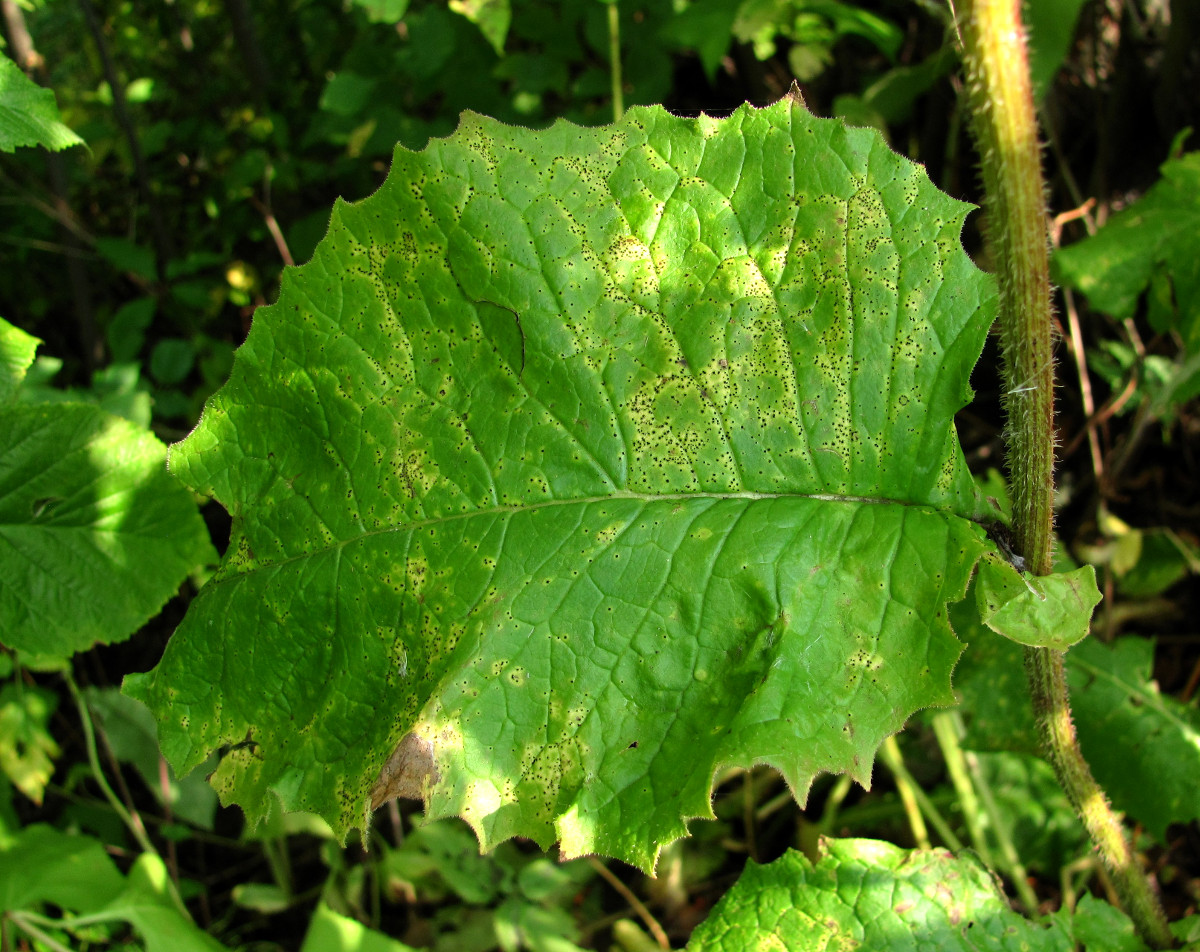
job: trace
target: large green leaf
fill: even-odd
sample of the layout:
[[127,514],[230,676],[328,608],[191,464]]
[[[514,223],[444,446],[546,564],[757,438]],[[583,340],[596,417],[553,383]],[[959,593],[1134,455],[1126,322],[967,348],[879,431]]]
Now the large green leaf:
[[1071,930],[1057,919],[1035,924],[1013,911],[982,863],[970,854],[957,858],[945,850],[905,850],[876,840],[822,840],[821,855],[816,865],[794,850],[767,866],[750,863],[737,882],[694,933],[688,945],[689,952],[743,952],[751,949],[774,950],[863,949],[897,951],[934,949],[944,952],[975,950],[1044,950],[1050,952],[1072,948]]
[[968,207],[937,192],[921,169],[892,153],[879,138],[784,103],[718,120],[637,108],[615,127],[520,130],[467,114],[456,134],[414,154],[399,148],[382,189],[360,205],[339,204],[311,264],[286,272],[277,305],[259,311],[227,385],[211,400],[197,429],[171,452],[172,470],[233,513],[234,530],[223,568],[195,601],[156,671],[126,682],[159,716],[162,749],[181,773],[229,744],[214,781],[223,797],[261,818],[271,798],[324,815],[342,835],[388,795],[425,795],[430,816],[464,815],[487,847],[515,834],[651,866],[661,844],[685,834],[688,817],[710,816],[711,781],[718,767],[772,763],[802,799],[818,771],[845,771],[868,783],[876,746],[918,707],[951,703],[950,673],[961,649],[945,618],[987,541],[974,518],[982,509],[952,426],[993,314],[994,286],[963,254],[958,234]]

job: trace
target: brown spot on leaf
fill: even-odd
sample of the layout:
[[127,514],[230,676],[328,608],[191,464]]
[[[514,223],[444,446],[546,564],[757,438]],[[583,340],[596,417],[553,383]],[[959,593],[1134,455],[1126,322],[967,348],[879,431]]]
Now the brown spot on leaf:
[[373,809],[394,798],[424,799],[428,791],[440,778],[435,764],[433,743],[428,739],[411,732],[403,737],[381,770],[380,775],[371,791],[371,804]]

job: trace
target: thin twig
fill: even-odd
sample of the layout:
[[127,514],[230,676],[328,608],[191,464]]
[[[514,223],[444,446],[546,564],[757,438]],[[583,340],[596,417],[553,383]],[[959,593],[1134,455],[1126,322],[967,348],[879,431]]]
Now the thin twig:
[[1060,213],[1054,217],[1052,224],[1052,242],[1055,249],[1061,246],[1061,232],[1066,223],[1083,218],[1090,235],[1095,232],[1095,226],[1091,223],[1090,213],[1097,203],[1093,196],[1074,209]]
[[[146,832],[145,827],[136,811],[131,814],[109,784],[100,764],[93,722],[85,699],[68,668],[62,674],[77,708],[84,733],[86,750],[93,777],[110,805],[131,833],[143,851],[161,858]],[[191,917],[172,881],[168,879],[167,889],[179,910],[190,922]]]
[[295,263],[281,229],[269,205],[256,197],[251,195],[251,202],[263,217],[264,221],[279,254],[285,265],[293,267]]
[[756,824],[756,791],[753,769],[748,769],[744,774],[742,791],[743,797],[743,818],[747,853],[755,862],[759,861],[757,847]]
[[603,863],[594,856],[588,856],[587,860],[594,870],[612,886],[626,901],[642,920],[653,936],[658,945],[663,949],[670,949],[669,940],[664,930],[641,900]]
[[[1070,348],[1079,382],[1082,404],[1087,421],[1091,421],[1095,415],[1095,404],[1087,366],[1085,349],[1077,311],[1071,291],[1064,288],[1062,292],[1069,330]],[[1085,430],[1091,454],[1092,467],[1097,485],[1103,484],[1104,465],[1099,443],[1096,424],[1089,422]]]

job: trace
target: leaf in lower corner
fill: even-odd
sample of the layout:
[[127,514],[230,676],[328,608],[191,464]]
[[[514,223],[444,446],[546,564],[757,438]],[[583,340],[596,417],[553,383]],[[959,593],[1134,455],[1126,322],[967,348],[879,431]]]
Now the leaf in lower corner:
[[822,841],[820,857],[815,865],[794,850],[765,867],[749,863],[739,880],[692,935],[687,952],[742,952],[747,949],[816,949],[853,948],[901,950],[934,949],[951,952],[991,948],[1015,948],[1051,952],[1071,947],[1070,930],[1056,920],[1037,924],[1014,912],[987,870],[971,853],[958,858],[944,850],[905,850],[880,841],[848,839]]
[[416,154],[398,148],[387,183],[364,203],[339,206],[311,264],[286,272],[278,304],[259,310],[228,384],[210,402],[196,431],[172,450],[171,469],[234,513],[234,531],[223,567],[192,605],[158,669],[125,685],[157,713],[163,750],[180,772],[228,746],[213,783],[256,820],[271,800],[324,815],[341,836],[396,790],[425,793],[428,816],[464,815],[487,848],[517,834],[574,855],[601,852],[650,868],[661,845],[685,834],[689,817],[707,817],[717,768],[772,763],[802,799],[817,772],[847,772],[867,783],[877,745],[919,707],[953,703],[949,677],[961,648],[945,618],[987,542],[975,521],[983,511],[952,426],[994,310],[994,284],[969,262],[957,239],[967,207],[937,192],[921,169],[892,153],[880,138],[783,103],[718,120],[637,107],[615,126],[524,131],[468,114],[455,134]]

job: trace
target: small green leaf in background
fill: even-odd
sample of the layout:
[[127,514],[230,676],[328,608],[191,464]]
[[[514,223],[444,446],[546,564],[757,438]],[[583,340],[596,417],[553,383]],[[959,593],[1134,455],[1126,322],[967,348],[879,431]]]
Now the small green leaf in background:
[[955,68],[957,56],[953,48],[946,46],[923,61],[911,66],[900,66],[890,69],[858,95],[840,95],[834,99],[834,112],[853,124],[874,126],[885,133],[889,125],[908,121],[918,98]]
[[43,824],[34,824],[23,828],[12,840],[0,843],[0,911],[7,912],[22,909],[33,909],[46,902],[76,913],[93,913],[115,899],[123,890],[123,878],[99,841],[86,836],[64,833]]
[[[1162,178],[1139,200],[1111,217],[1095,235],[1059,250],[1052,259],[1057,281],[1085,294],[1091,306],[1120,320],[1134,315],[1139,298],[1157,279],[1169,280],[1174,299],[1173,325],[1176,321],[1189,353],[1200,351],[1200,152],[1193,152],[1162,164]],[[1158,318],[1157,331],[1172,329],[1165,318]],[[1160,308],[1151,310],[1158,315],[1166,312]]]
[[1081,556],[1093,564],[1107,566],[1115,576],[1120,593],[1130,598],[1149,598],[1160,595],[1188,574],[1200,574],[1200,551],[1169,528],[1134,528],[1101,506],[1097,515],[1097,525],[1103,537],[1094,544],[1077,546]]
[[466,18],[476,25],[495,50],[498,55],[503,56],[506,39],[512,16],[509,0],[449,0],[450,9]]
[[10,682],[0,687],[0,768],[16,788],[36,804],[41,805],[44,790],[54,770],[54,760],[61,751],[46,727],[57,705],[57,694],[44,689]]
[[1071,933],[1059,922],[1035,923],[1014,912],[985,867],[971,853],[957,857],[945,850],[906,850],[880,841],[851,839],[822,840],[819,861],[814,865],[803,854],[792,851],[765,867],[749,862],[741,877],[693,934],[687,952],[745,952],[750,949],[793,950],[856,948],[902,952],[935,949],[939,952],[1018,948],[1036,952],[1060,952],[1071,947]]
[[1200,713],[1173,698],[1162,695],[1152,677],[1154,641],[1137,637],[1122,637],[1109,646],[1089,639],[1067,654],[1067,674],[1081,747],[1095,774],[1116,807],[1143,824],[1160,843],[1165,843],[1168,824],[1189,822],[1200,815]]
[[717,71],[728,52],[732,41],[732,28],[741,0],[694,0],[667,21],[662,33],[683,47],[695,50],[710,84],[714,83]]
[[72,146],[85,144],[83,140],[62,122],[53,91],[37,86],[9,57],[0,54],[0,151],[13,152],[20,147],[42,146],[52,151],[58,151]]
[[109,319],[106,335],[112,362],[118,364],[133,361],[140,356],[145,339],[145,333],[152,321],[157,307],[156,298],[146,297],[125,303]]
[[182,382],[191,371],[195,363],[196,354],[194,345],[190,341],[177,338],[166,338],[157,342],[151,354],[149,367],[151,374],[161,386],[170,386]]
[[1159,595],[1189,574],[1200,574],[1200,552],[1171,529],[1158,528],[1134,530],[1140,537],[1138,558],[1118,579],[1118,587],[1122,594],[1132,598],[1147,598]]
[[240,883],[233,888],[232,895],[234,903],[240,907],[267,915],[274,915],[285,911],[294,903],[294,899],[287,890],[273,883]]
[[155,282],[157,274],[154,252],[151,248],[126,238],[108,237],[102,236],[97,238],[94,244],[95,249],[101,257],[119,271],[128,272],[148,282]]
[[498,906],[494,914],[494,926],[497,939],[503,952],[518,952],[524,948],[540,952],[585,952],[582,948],[564,936],[578,930],[570,914],[566,909],[554,906],[546,907],[531,903],[518,897],[511,897]]
[[393,24],[402,19],[407,11],[409,0],[353,0],[354,4],[366,10],[368,18],[371,22]]
[[12,401],[34,359],[39,340],[0,318],[0,405]]
[[322,902],[318,906],[312,918],[300,952],[417,952],[409,946],[371,929],[354,919],[341,915]]
[[980,620],[999,634],[1025,645],[1063,650],[1083,639],[1088,633],[1092,612],[1102,598],[1095,581],[1095,570],[1090,564],[1071,571],[1038,577],[1020,573],[1004,558],[988,554],[980,561],[975,585]]

